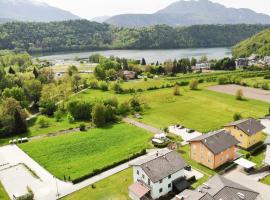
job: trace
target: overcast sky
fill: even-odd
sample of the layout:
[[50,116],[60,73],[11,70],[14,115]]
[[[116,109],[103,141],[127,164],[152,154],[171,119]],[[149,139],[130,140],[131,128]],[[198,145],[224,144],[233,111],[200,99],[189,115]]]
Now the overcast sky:
[[[165,7],[171,3],[177,0],[37,0],[42,1],[47,3],[50,5],[54,6],[70,11],[75,14],[83,18],[90,19],[94,17],[101,16],[110,16],[125,13],[152,13],[160,9]],[[256,11],[261,13],[265,13],[270,15],[270,0],[211,0],[211,1],[220,3],[228,7],[241,8],[249,8]]]

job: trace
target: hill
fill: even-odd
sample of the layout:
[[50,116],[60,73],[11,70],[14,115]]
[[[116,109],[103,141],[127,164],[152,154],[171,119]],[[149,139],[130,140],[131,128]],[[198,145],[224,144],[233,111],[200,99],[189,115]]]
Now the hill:
[[176,2],[161,10],[155,13],[151,14],[127,14],[117,15],[110,18],[106,22],[114,25],[126,27],[135,27],[150,26],[160,24],[164,24],[172,26],[186,26],[204,24],[266,24],[270,24],[270,16],[263,14],[257,13],[249,9],[242,9],[228,8],[220,4],[211,2],[207,0],[189,1],[182,0]]
[[20,21],[36,21],[40,22],[59,21],[74,19],[79,19],[79,17],[67,11],[54,7],[47,5],[49,4],[41,3],[36,1],[28,0],[0,0],[0,6],[1,10],[0,14],[0,18],[6,18],[11,20]]
[[100,16],[98,17],[92,18],[91,21],[98,22],[98,23],[102,23],[109,19],[111,17],[109,16]]
[[29,52],[53,52],[60,51],[83,50],[112,49],[160,49],[183,48],[214,47],[229,47],[265,29],[270,27],[270,25],[198,25],[187,27],[172,27],[165,25],[159,25],[151,27],[138,28],[121,28],[113,27],[107,24],[102,24],[85,20],[72,20],[68,21],[44,23],[32,22],[16,22],[0,24],[0,49],[6,49],[25,50]]
[[233,51],[233,56],[236,57],[247,57],[251,55],[252,54],[257,54],[261,56],[270,56],[270,29],[267,29],[241,42],[234,46]]

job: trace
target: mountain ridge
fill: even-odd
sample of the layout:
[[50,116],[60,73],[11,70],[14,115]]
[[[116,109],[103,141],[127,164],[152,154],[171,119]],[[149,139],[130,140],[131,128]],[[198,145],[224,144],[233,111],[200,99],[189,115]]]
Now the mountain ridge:
[[163,9],[160,10],[152,14],[124,14],[113,16],[105,22],[118,26],[127,27],[134,27],[151,26],[155,25],[162,24],[173,26],[185,26],[207,24],[270,24],[270,16],[265,14],[257,13],[249,9],[243,8],[239,9],[233,8],[228,8],[220,4],[212,2],[208,0],[188,1],[184,0],[180,0],[171,4]]

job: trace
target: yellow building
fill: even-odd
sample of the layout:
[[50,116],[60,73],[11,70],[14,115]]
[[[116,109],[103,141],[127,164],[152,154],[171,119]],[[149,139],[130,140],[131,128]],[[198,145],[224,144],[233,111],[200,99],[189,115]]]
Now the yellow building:
[[240,143],[237,145],[245,149],[247,149],[260,142],[261,142],[262,136],[262,135],[261,131],[266,128],[257,120],[252,118],[248,118],[250,119],[245,119],[230,123],[230,124],[224,126],[225,130],[229,132],[232,136],[233,135]]

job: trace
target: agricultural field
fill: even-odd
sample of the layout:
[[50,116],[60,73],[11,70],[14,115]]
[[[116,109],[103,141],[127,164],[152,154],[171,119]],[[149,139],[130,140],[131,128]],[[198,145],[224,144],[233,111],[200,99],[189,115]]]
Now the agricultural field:
[[48,138],[36,140],[20,145],[20,148],[49,171],[60,179],[64,179],[64,176],[73,180],[89,174],[96,170],[98,170],[128,158],[134,154],[140,152],[147,147],[151,134],[141,129],[124,123],[113,125],[102,128],[89,129],[88,131],[75,133]]
[[10,200],[10,199],[3,186],[0,181],[0,199],[3,200]]
[[128,193],[128,188],[133,182],[132,168],[123,171],[112,176],[108,177],[108,178],[96,183],[92,186],[92,185],[87,187],[72,194],[61,199],[64,200],[87,200],[91,199],[100,200],[110,199],[121,200],[129,200]]

